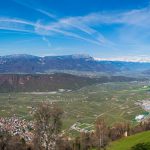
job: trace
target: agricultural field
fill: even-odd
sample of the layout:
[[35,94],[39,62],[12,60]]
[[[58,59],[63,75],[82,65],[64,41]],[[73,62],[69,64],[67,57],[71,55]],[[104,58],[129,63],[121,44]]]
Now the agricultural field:
[[37,105],[42,101],[49,101],[53,103],[57,103],[64,111],[63,122],[65,132],[70,133],[76,134],[79,129],[84,130],[90,130],[94,129],[94,123],[97,117],[104,117],[106,121],[109,125],[113,125],[113,123],[118,122],[129,122],[136,125],[135,116],[146,113],[145,111],[141,106],[136,104],[138,102],[144,100],[150,100],[150,86],[149,88],[150,83],[149,81],[141,82],[121,82],[109,83],[97,84],[89,86],[76,90],[72,91],[73,90],[66,90],[68,91],[62,89],[58,91],[50,92],[37,92],[15,93],[0,93],[0,116],[5,117],[10,117],[15,114],[15,115],[28,120],[32,119],[32,113]]

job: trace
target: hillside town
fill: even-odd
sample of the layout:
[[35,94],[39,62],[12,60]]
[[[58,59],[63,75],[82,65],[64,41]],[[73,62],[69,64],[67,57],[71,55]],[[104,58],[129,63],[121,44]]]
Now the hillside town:
[[1,116],[0,121],[0,130],[7,131],[8,131],[10,135],[15,136],[19,136],[19,137],[24,139],[27,142],[29,142],[33,140],[33,131],[34,127],[33,122],[29,121],[24,120],[26,119],[22,119],[18,117],[17,118],[14,114],[14,116],[10,118],[2,118]]
[[145,112],[144,114],[140,114],[135,117],[135,120],[138,122],[140,122],[150,118],[150,100],[146,99],[148,100],[144,100],[140,101],[140,100],[137,102],[135,104],[141,107]]

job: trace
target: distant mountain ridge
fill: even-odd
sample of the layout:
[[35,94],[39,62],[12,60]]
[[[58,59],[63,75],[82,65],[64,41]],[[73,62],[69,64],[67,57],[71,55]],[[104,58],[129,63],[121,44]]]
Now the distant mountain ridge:
[[54,56],[49,56],[41,57],[30,55],[22,54],[20,55],[14,55],[0,56],[0,73],[47,73],[53,70],[59,70],[57,71],[64,70],[69,70],[82,71],[101,72],[114,73],[118,72],[131,71],[143,71],[150,70],[150,63],[131,62],[115,61],[98,61],[93,58],[93,57],[86,55],[74,55]]
[[109,82],[122,82],[141,81],[138,79],[129,77],[117,76],[112,76],[106,77],[108,76],[102,76],[98,78],[94,78],[88,77],[78,76],[62,73],[54,73],[50,74],[0,74],[0,93],[15,92],[44,92],[59,91],[60,89],[69,90],[74,90],[82,88],[82,87],[94,84],[106,83]]

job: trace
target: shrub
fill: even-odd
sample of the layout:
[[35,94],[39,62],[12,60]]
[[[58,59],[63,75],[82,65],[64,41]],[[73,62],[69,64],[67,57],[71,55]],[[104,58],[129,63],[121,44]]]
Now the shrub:
[[150,143],[140,143],[136,145],[131,148],[131,150],[150,150]]

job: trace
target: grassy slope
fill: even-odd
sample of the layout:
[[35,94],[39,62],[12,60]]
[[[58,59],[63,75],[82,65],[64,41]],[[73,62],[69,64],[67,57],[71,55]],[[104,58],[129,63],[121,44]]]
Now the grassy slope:
[[117,141],[113,142],[112,143],[108,149],[109,150],[130,150],[132,146],[133,146],[139,143],[143,143],[150,142],[150,131],[148,131],[146,132],[138,133],[138,134],[131,136],[130,136],[126,138],[121,139]]

